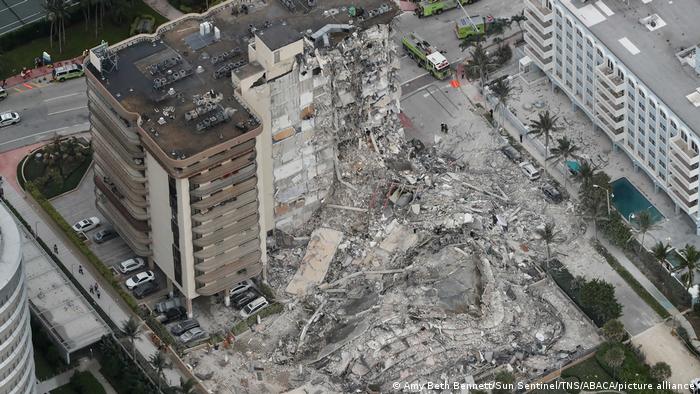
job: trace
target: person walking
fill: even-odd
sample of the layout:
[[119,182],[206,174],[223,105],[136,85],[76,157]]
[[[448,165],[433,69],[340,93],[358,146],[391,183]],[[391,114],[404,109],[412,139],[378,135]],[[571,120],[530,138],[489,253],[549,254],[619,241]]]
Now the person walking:
[[54,244],[53,247],[54,254],[58,254],[58,249],[57,244]]
[[89,288],[89,292],[92,294],[94,294],[94,287],[91,285]]
[[99,289],[96,288],[96,295],[99,300],[100,298],[100,293]]
[[79,266],[78,270],[79,274],[83,275],[84,274],[82,265],[79,265]]

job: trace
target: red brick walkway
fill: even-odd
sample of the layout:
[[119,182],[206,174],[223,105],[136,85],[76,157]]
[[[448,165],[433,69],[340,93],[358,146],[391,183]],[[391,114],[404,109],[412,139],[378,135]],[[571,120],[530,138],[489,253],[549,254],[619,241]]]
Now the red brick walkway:
[[83,59],[83,56],[80,56],[73,59],[57,62],[50,66],[44,66],[30,70],[30,75],[24,78],[19,74],[5,79],[5,89],[11,88],[11,87],[23,84],[40,79],[46,77],[50,78],[53,68],[58,67],[69,64],[78,63],[82,63]]
[[5,152],[0,155],[0,174],[5,182],[11,184],[16,190],[20,190],[17,180],[17,166],[19,163],[28,153],[37,148],[51,141],[44,141]]

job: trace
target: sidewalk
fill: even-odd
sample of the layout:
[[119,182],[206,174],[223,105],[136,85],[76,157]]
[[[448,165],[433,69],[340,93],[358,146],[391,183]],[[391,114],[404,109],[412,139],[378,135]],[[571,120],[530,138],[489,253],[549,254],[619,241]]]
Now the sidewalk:
[[[86,292],[90,286],[98,283],[102,291],[100,299],[94,295],[90,295],[93,299],[118,328],[132,315],[127,306],[122,303],[120,297],[109,284],[104,284],[101,277],[83,255],[73,249],[73,245],[63,233],[43,211],[41,207],[33,203],[30,196],[24,197],[22,192],[15,189],[14,185],[5,185],[4,190],[5,197],[14,207],[45,243],[50,246],[55,244],[58,248],[58,256],[62,264],[74,277]],[[142,329],[139,338],[136,342],[137,351],[147,360],[158,351],[147,335],[146,330]],[[170,385],[179,385],[181,374],[179,370],[169,369],[164,371]],[[82,275],[78,273],[81,265],[83,269]]]
[[34,69],[30,69],[31,75],[26,78],[21,77],[19,74],[5,79],[5,89],[8,89],[14,86],[27,83],[46,78],[50,79],[52,71],[54,68],[69,64],[82,63],[83,55],[75,58],[57,62],[50,66],[42,66]]
[[[695,347],[700,350],[700,342],[692,326],[680,312],[648,279],[624,254],[619,248],[608,243],[602,236],[599,240],[620,263],[671,315],[673,319],[686,329],[691,340]],[[567,185],[567,191],[573,200],[578,200],[578,191],[574,182],[564,182],[565,173],[564,166],[548,163],[549,174],[562,186]],[[524,135],[521,144],[535,159],[540,166],[544,166],[544,146],[538,141],[534,140],[528,135]],[[502,127],[517,141],[520,137],[519,131],[507,119],[501,112],[494,109],[494,116]],[[493,108],[472,84],[464,84],[463,89],[472,102],[481,103],[486,108]]]

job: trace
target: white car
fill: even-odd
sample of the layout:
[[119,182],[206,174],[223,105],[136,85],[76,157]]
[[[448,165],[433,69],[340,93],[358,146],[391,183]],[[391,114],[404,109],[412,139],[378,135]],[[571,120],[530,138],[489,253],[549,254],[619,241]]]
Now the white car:
[[528,178],[528,179],[532,181],[536,180],[540,178],[540,173],[538,169],[531,163],[527,161],[520,164],[519,165],[519,166],[523,172]]
[[195,327],[182,334],[179,338],[184,343],[188,343],[198,341],[206,338],[208,334],[199,327]]
[[136,257],[124,261],[120,263],[118,268],[121,273],[124,274],[135,271],[144,267],[145,263],[143,259],[138,257]]
[[239,294],[253,287],[253,283],[249,280],[245,280],[245,281],[239,283],[230,289],[229,294],[231,296],[235,296],[233,295]]
[[11,125],[20,122],[20,115],[16,112],[5,112],[0,114],[0,127],[3,127]]
[[137,274],[129,278],[125,283],[127,288],[131,290],[140,285],[147,282],[154,281],[156,277],[152,271],[145,271]]
[[95,228],[100,225],[100,220],[96,217],[89,217],[91,218],[84,219],[75,223],[72,227],[74,231],[79,232],[86,232],[91,230]]
[[259,297],[249,303],[241,309],[240,314],[244,319],[256,313],[269,305],[268,301],[263,297]]

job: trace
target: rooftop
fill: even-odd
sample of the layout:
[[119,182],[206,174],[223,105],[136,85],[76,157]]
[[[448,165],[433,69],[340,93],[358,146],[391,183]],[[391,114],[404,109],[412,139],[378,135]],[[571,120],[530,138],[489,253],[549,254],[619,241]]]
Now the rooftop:
[[[689,65],[682,65],[676,54],[680,51],[700,44],[700,29],[697,24],[700,19],[700,2],[696,0],[629,0],[629,5],[623,0],[607,0],[584,2],[580,0],[560,0],[564,5],[630,70],[689,127],[694,128],[696,133],[700,135],[700,108],[696,108],[686,97],[700,87],[700,77]],[[646,19],[654,14],[659,16]]]
[[[233,12],[230,4],[223,4],[197,19],[185,17],[177,21],[154,41],[137,36],[130,41],[111,48],[118,58],[118,67],[100,74],[92,63],[87,68],[100,79],[103,85],[128,111],[139,113],[143,121],[142,128],[149,133],[164,152],[174,158],[186,158],[257,128],[259,123],[234,97],[234,90],[230,78],[231,72],[248,63],[248,45],[254,40],[252,32],[273,50],[299,39],[302,34],[309,34],[328,24],[352,23],[362,27],[388,22],[395,15],[395,8],[390,2],[381,0],[358,0],[354,4],[365,9],[365,16],[351,22],[346,7],[348,3],[341,0],[320,1],[318,6],[305,10],[305,0],[295,4],[296,11],[292,11],[280,1],[250,4],[247,13]],[[382,6],[391,8],[391,12],[381,13],[373,11]]]

